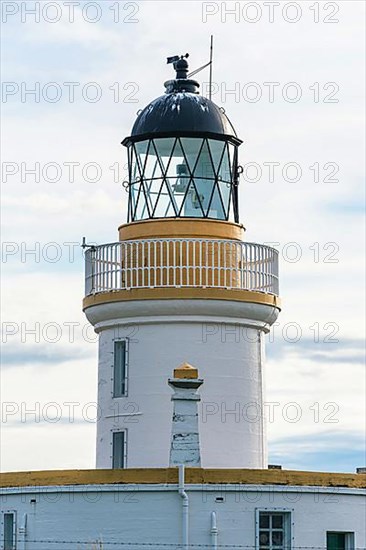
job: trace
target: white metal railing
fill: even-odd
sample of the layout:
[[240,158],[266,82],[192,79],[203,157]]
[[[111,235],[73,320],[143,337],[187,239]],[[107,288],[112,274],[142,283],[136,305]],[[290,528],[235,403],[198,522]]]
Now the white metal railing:
[[278,296],[278,251],[268,246],[252,243],[228,240],[182,239],[153,239],[124,241],[92,247],[86,251],[85,295],[109,291],[126,290],[137,288],[178,287],[221,288],[259,291]]

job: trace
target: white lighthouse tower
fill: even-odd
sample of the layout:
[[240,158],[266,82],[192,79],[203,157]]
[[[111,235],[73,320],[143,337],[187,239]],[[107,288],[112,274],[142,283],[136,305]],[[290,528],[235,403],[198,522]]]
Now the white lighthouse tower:
[[264,389],[264,337],[279,312],[277,252],[273,249],[244,241],[244,229],[238,220],[238,148],[241,143],[226,116],[215,104],[197,94],[198,83],[188,78],[187,60],[176,58],[176,79],[166,82],[166,94],[152,102],[139,114],[130,136],[123,141],[129,157],[129,220],[119,228],[119,242],[88,248],[86,255],[86,282],[85,313],[99,335],[97,454],[97,469],[13,472],[1,474],[0,550],[131,549],[245,548],[259,550],[292,550],[299,549],[352,550],[366,548],[364,507],[366,480],[363,467],[354,474],[268,469],[263,411]]
[[263,411],[264,387],[264,334],[269,331],[279,312],[277,251],[267,246],[245,242],[243,225],[239,221],[238,194],[239,172],[238,151],[241,141],[222,109],[198,93],[199,84],[188,77],[188,62],[182,57],[175,60],[176,78],[165,83],[166,92],[140,112],[129,136],[121,142],[127,147],[129,169],[128,190],[128,222],[119,227],[119,242],[88,248],[87,253],[86,294],[83,305],[85,313],[99,335],[97,453],[97,468],[166,468],[170,463],[172,410],[171,391],[167,383],[174,368],[186,362],[197,368],[203,381],[198,408],[200,463],[203,468],[268,468]]

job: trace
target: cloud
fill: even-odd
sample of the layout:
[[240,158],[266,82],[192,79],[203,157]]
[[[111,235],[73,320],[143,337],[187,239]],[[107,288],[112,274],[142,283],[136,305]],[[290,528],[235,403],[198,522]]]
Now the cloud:
[[31,346],[26,344],[20,345],[15,345],[3,344],[1,356],[2,368],[13,367],[39,366],[48,367],[60,365],[66,362],[71,362],[75,363],[83,359],[94,357],[94,350],[91,350],[91,345],[75,349],[75,344],[70,344],[65,347],[55,344],[48,345],[40,344],[37,346]]
[[[329,342],[325,341],[315,341],[315,339],[303,338],[296,342],[286,341],[283,337],[271,342],[267,342],[267,356],[272,360],[279,360],[289,355],[296,358],[301,357],[316,364],[327,363],[325,364],[333,363],[358,364],[363,365],[365,361],[365,344],[363,339],[338,339],[336,333]],[[285,338],[296,338],[297,337],[289,334]]]
[[3,446],[1,457],[1,471],[23,471],[57,469],[86,469],[95,467],[95,424],[84,422],[76,422],[72,424],[62,422],[45,424],[40,427],[26,423],[21,426],[14,426],[6,430],[2,436]]
[[93,421],[82,418],[72,417],[60,409],[58,411],[56,407],[51,404],[48,404],[47,416],[46,413],[38,415],[36,408],[32,413],[30,410],[23,415],[29,419],[13,418],[7,418],[7,421],[2,423],[2,429],[9,430],[17,429],[18,430],[43,430],[45,433],[49,431],[50,426],[57,427],[62,430],[62,426],[67,426],[72,428],[75,426],[80,426],[84,427],[89,424],[96,423],[95,418]]
[[357,467],[364,467],[366,458],[365,443],[364,434],[350,431],[345,432],[332,430],[318,434],[315,433],[297,437],[274,439],[270,442],[269,462],[275,464],[281,464],[284,469],[309,470],[333,472],[345,472],[354,473]]

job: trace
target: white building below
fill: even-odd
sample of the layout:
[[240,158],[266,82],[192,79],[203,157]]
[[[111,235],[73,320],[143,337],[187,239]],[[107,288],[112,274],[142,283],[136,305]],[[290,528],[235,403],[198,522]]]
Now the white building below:
[[185,479],[179,485],[177,468],[147,469],[28,472],[2,474],[2,497],[1,550],[125,550],[197,548],[220,549],[247,548],[273,550],[277,548],[306,548],[336,550],[362,549],[366,547],[365,498],[366,474],[340,474],[270,470],[208,470],[192,467],[185,470]]

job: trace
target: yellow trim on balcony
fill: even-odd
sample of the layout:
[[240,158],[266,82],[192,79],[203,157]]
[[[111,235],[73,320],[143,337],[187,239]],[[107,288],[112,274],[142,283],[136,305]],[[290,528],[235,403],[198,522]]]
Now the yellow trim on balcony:
[[89,307],[104,303],[129,301],[134,300],[166,300],[179,299],[224,300],[255,303],[268,305],[281,309],[281,299],[275,295],[246,290],[236,289],[214,288],[178,288],[166,287],[164,288],[142,288],[126,290],[121,290],[97,293],[93,295],[86,296],[83,301],[83,311]]

